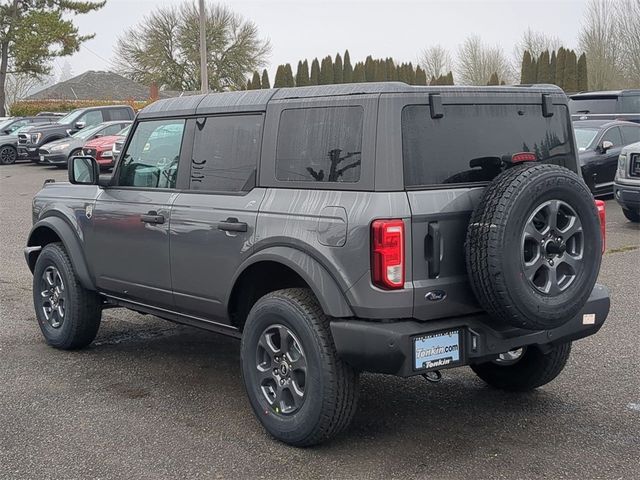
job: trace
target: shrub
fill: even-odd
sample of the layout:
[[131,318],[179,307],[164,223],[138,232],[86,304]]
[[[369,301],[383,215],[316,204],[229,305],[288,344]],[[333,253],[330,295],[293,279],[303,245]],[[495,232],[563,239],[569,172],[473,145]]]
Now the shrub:
[[10,108],[10,114],[13,116],[33,116],[43,111],[50,112],[67,112],[79,108],[108,105],[116,105],[129,104],[136,112],[153,102],[151,100],[145,101],[136,101],[132,100],[126,101],[82,100],[36,100],[32,101],[19,101],[14,103]]

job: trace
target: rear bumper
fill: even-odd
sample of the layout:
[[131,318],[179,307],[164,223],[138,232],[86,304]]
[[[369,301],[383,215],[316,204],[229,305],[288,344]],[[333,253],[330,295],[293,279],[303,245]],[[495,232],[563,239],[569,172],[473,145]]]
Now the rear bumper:
[[422,374],[426,370],[414,370],[413,365],[413,338],[445,330],[461,329],[462,364],[477,363],[493,359],[499,354],[525,345],[545,345],[576,340],[594,334],[601,328],[609,313],[610,301],[608,289],[601,285],[596,285],[586,304],[579,314],[561,327],[550,330],[535,331],[509,328],[501,329],[493,324],[488,314],[471,315],[462,317],[422,322],[411,320],[401,320],[395,321],[335,320],[331,322],[331,329],[337,351],[341,358],[354,367],[363,371],[396,375],[405,377]]
[[636,185],[621,184],[616,182],[614,185],[614,195],[616,200],[623,208],[636,210],[640,210],[640,184]]

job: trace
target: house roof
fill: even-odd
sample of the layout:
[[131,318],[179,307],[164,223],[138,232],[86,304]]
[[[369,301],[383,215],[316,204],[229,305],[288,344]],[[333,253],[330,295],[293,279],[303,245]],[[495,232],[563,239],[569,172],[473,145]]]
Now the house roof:
[[[150,88],[133,81],[115,73],[102,71],[88,71],[70,79],[56,84],[29,96],[26,100],[113,100],[117,101],[132,100],[148,100],[150,96]],[[172,96],[160,91],[160,97],[165,98]]]

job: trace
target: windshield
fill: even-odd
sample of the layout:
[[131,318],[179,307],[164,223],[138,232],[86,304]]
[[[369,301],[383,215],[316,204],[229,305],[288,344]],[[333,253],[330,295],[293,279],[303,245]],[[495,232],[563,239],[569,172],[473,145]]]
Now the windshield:
[[78,139],[85,140],[97,133],[104,128],[102,125],[96,125],[98,126],[88,127],[83,129],[77,132],[72,134],[71,136]]
[[597,134],[599,130],[590,128],[574,128],[575,133],[576,141],[579,151],[583,151],[587,149]]
[[2,131],[8,128],[8,126],[12,124],[14,120],[10,119],[11,120],[6,120],[2,122],[0,122],[0,131]]
[[12,135],[18,135],[19,133],[23,133],[29,130],[35,126],[33,125],[26,125],[19,128],[12,133]]
[[119,136],[127,136],[131,128],[131,125],[129,125],[123,129],[119,132],[116,134]]
[[75,122],[78,117],[82,114],[83,110],[81,109],[77,109],[75,110],[74,110],[57,120],[58,123],[67,124],[71,124]]

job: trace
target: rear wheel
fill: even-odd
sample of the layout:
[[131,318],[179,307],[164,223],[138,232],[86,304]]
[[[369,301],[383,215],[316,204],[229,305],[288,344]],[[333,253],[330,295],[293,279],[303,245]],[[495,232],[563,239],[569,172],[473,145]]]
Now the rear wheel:
[[358,373],[338,358],[329,327],[329,319],[325,316],[312,293],[306,289],[286,289],[267,294],[258,301],[251,310],[245,323],[241,349],[242,370],[246,391],[255,414],[267,431],[276,439],[295,446],[310,446],[331,438],[348,426],[356,409],[358,384]]
[[640,211],[636,211],[629,209],[623,209],[623,213],[626,218],[630,221],[636,223],[640,223]]
[[101,318],[101,302],[97,294],[82,287],[76,278],[69,257],[61,243],[53,243],[45,246],[38,258],[34,269],[33,282],[33,298],[36,315],[39,325],[47,343],[53,347],[66,350],[82,348],[90,344],[94,339],[99,329]]
[[528,391],[549,383],[559,375],[566,365],[571,349],[571,342],[552,346],[547,351],[535,346],[522,347],[500,355],[495,360],[475,365],[471,365],[471,369],[483,380],[488,384],[496,388],[513,391]]
[[6,145],[1,147],[0,148],[0,164],[5,165],[14,164],[17,158],[17,149],[10,145]]

